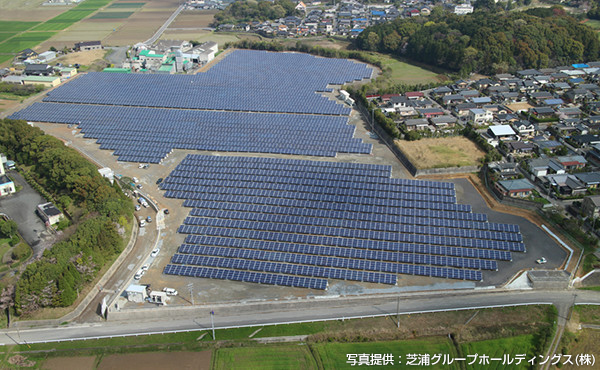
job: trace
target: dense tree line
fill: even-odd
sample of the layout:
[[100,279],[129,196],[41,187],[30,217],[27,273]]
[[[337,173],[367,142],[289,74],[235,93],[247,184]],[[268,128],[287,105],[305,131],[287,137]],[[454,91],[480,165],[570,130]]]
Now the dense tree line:
[[44,85],[24,85],[12,83],[4,82],[0,82],[0,93],[9,93],[14,95],[23,96],[27,96],[35,94],[40,92],[44,90]]
[[74,234],[67,240],[56,244],[50,249],[45,251],[41,259],[28,265],[17,282],[15,294],[15,306],[17,314],[25,315],[33,312],[42,307],[65,307],[71,305],[77,299],[78,293],[84,283],[92,281],[100,268],[113,256],[122,251],[123,239],[119,234],[115,223],[106,217],[97,217],[88,219],[81,223]]
[[0,152],[5,153],[9,158],[13,158],[20,164],[31,167],[30,173],[41,186],[59,200],[62,206],[68,207],[72,202],[90,212],[96,212],[107,216],[116,221],[122,216],[130,217],[133,212],[133,204],[120,190],[117,186],[113,186],[99,174],[96,167],[85,159],[75,150],[66,146],[59,140],[51,136],[44,134],[42,130],[30,126],[24,121],[6,120],[0,120]]
[[52,195],[63,207],[76,206],[84,210],[85,220],[78,225],[76,230],[70,238],[56,244],[49,250],[45,251],[42,258],[27,266],[17,283],[15,293],[15,311],[20,314],[28,314],[42,307],[69,306],[76,300],[78,291],[84,283],[92,281],[99,270],[116,254],[122,250],[123,240],[119,233],[119,225],[125,226],[133,214],[133,205],[116,184],[112,185],[98,173],[97,168],[73,149],[66,146],[60,140],[45,134],[38,128],[31,127],[25,121],[5,120],[0,120],[0,151],[28,168],[27,174]]
[[383,52],[405,57],[465,74],[472,72],[496,73],[528,68],[540,68],[599,59],[600,43],[595,32],[564,13],[559,7],[543,11],[533,10],[534,15],[521,12],[501,13],[479,12],[461,16],[438,11],[432,12],[431,16],[397,20],[367,28],[355,39],[355,46],[360,49]]
[[221,24],[237,24],[243,22],[247,22],[257,21],[262,22],[268,20],[273,20],[299,14],[295,9],[296,4],[289,0],[275,0],[274,2],[268,1],[260,1],[256,2],[244,1],[237,1],[230,4],[223,10],[214,15],[214,20],[212,24],[215,27]]

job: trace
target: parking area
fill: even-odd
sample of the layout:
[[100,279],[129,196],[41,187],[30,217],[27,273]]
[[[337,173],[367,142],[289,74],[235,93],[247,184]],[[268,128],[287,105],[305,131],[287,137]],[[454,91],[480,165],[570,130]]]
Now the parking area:
[[12,219],[17,223],[19,233],[32,248],[34,253],[34,257],[41,256],[44,250],[52,245],[56,239],[56,235],[48,231],[44,223],[36,213],[36,207],[40,204],[48,202],[32,188],[17,171],[13,170],[6,173],[14,179],[15,183],[23,188],[20,191],[11,195],[0,198],[0,212],[7,214]]

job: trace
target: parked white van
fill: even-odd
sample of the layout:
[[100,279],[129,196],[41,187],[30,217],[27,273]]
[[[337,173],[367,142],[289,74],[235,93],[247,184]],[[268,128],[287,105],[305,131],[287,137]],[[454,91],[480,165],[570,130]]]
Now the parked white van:
[[167,295],[176,296],[178,294],[177,290],[176,290],[172,288],[165,287],[164,289],[163,287],[163,293],[164,291]]

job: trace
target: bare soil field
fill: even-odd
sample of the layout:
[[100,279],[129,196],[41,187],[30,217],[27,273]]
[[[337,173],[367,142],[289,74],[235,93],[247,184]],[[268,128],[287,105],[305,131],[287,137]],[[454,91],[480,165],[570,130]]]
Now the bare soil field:
[[396,140],[395,143],[417,168],[422,169],[466,166],[470,166],[479,164],[479,160],[483,158],[484,154],[473,142],[462,136],[457,137],[439,138],[428,138],[415,141]]
[[35,50],[43,51],[47,50],[51,46],[61,49],[66,46],[72,48],[75,42],[86,41],[100,40],[102,41],[115,31],[119,29],[123,23],[115,20],[105,20],[102,22],[97,22],[86,19],[55,35],[47,41],[39,45]]
[[70,7],[63,6],[49,7],[45,7],[37,9],[33,9],[24,11],[23,9],[7,9],[1,6],[0,7],[0,20],[19,21],[45,21],[50,19],[68,10]]
[[212,41],[219,43],[219,49],[223,49],[223,45],[228,42],[234,42],[242,39],[259,40],[262,38],[258,35],[254,34],[239,34],[217,33],[199,30],[194,32],[189,30],[175,30],[167,29],[163,34],[160,39],[177,40],[193,40],[201,42]]
[[60,357],[50,358],[43,362],[41,369],[50,370],[79,369],[77,370],[95,370],[96,356],[83,356],[81,357]]
[[103,40],[105,45],[112,46],[118,46],[129,45],[144,41],[150,38],[171,15],[174,10],[169,10],[161,11],[157,10],[151,11],[146,11],[145,8],[143,10],[135,13],[123,22],[122,26]]
[[[564,369],[592,369],[592,366],[577,366],[575,359],[578,354],[586,354],[593,355],[596,360],[596,367],[600,358],[600,352],[598,344],[600,341],[600,330],[594,329],[588,329],[586,328],[576,333],[577,340],[572,342],[567,351],[567,354],[572,355],[571,360],[573,364],[567,364],[562,367]],[[560,362],[564,362],[567,358],[562,358]]]
[[182,1],[178,0],[153,0],[151,1],[147,1],[146,6],[145,4],[144,9],[152,9],[165,10],[170,9],[171,13],[175,11]]
[[530,103],[524,102],[520,103],[515,103],[506,105],[508,108],[514,112],[516,112],[520,110],[526,110],[533,107],[529,104]]
[[200,352],[167,352],[145,353],[139,353],[120,355],[111,355],[103,357],[97,368],[99,370],[117,370],[121,369],[126,370],[141,370],[154,369],[173,370],[196,369],[210,369],[211,359],[211,351],[202,351]]
[[216,11],[212,10],[206,11],[182,11],[169,27],[170,28],[198,28],[209,27],[209,24],[213,21]]
[[65,65],[73,64],[77,63],[83,65],[89,65],[93,62],[99,59],[103,59],[104,56],[107,51],[102,49],[98,50],[82,51],[78,52],[70,53],[56,60]]

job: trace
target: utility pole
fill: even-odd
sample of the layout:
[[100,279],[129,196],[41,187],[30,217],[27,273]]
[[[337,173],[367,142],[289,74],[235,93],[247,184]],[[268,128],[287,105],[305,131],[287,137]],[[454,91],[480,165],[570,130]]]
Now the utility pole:
[[214,321],[214,310],[211,310],[210,315],[211,313],[211,322],[212,330],[213,340],[216,340],[215,336]]
[[397,327],[399,330],[400,325],[399,320],[399,295],[397,298]]
[[188,287],[190,294],[192,307],[194,304],[194,300],[193,287],[193,283],[191,283],[186,286]]

